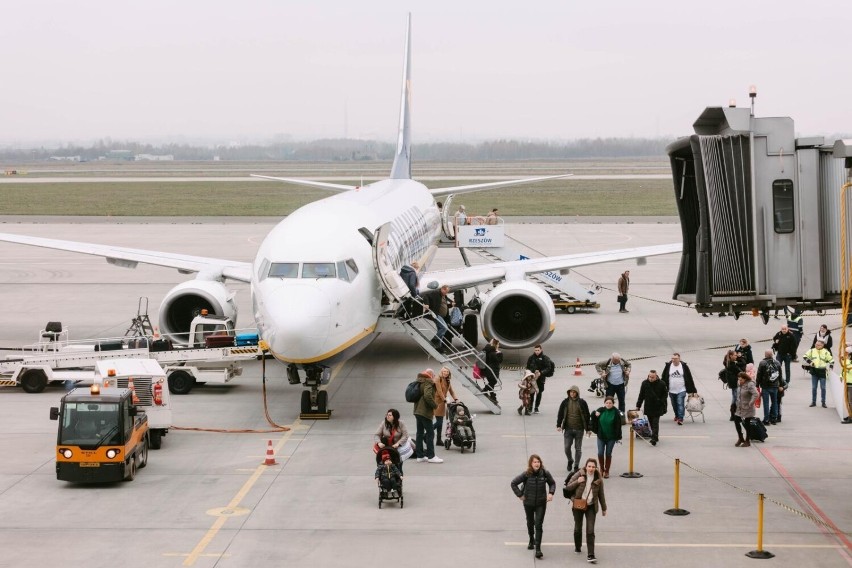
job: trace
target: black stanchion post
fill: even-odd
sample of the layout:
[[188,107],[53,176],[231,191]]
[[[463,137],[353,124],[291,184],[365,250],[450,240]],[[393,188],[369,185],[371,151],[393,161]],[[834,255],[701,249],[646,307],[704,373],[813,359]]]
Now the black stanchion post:
[[675,516],[682,516],[690,514],[690,512],[684,509],[679,508],[679,467],[680,461],[677,457],[675,460],[674,487],[674,507],[663,512],[665,514]]

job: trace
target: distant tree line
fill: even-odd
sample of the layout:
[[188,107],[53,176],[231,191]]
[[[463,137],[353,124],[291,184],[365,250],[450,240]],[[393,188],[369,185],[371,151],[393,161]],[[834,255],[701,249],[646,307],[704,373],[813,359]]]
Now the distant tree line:
[[[54,157],[67,157],[78,156],[83,160],[96,160],[112,150],[127,150],[134,154],[173,155],[175,160],[201,161],[217,158],[224,161],[351,161],[392,160],[395,150],[395,144],[383,142],[347,139],[326,139],[302,142],[283,142],[264,145],[206,146],[183,144],[165,144],[157,145],[102,139],[98,143],[88,146],[69,144],[51,148],[0,148],[0,159],[6,162],[44,160]],[[664,147],[673,140],[666,138],[586,138],[567,141],[522,141],[509,139],[474,143],[460,143],[440,142],[416,144],[414,152],[417,160],[432,161],[472,161],[640,157],[665,156]]]

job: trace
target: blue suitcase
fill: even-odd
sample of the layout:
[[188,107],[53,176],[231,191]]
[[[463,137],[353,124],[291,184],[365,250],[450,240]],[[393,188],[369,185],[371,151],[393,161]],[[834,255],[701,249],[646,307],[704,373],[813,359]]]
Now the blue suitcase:
[[258,344],[259,337],[257,333],[242,333],[236,335],[236,346],[253,346]]

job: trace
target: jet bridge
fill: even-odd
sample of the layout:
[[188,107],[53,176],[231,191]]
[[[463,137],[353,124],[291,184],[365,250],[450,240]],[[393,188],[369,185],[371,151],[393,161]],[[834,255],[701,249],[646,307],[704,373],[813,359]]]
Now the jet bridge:
[[841,221],[841,186],[848,180],[842,158],[847,158],[843,141],[827,143],[823,137],[795,137],[794,121],[789,117],[755,118],[753,108],[707,107],[693,125],[695,134],[680,139],[668,146],[674,189],[683,238],[683,252],[673,298],[694,305],[700,313],[758,311],[766,319],[769,309],[785,306],[819,310],[839,307],[841,286],[840,234],[842,221],[850,232],[849,220]]

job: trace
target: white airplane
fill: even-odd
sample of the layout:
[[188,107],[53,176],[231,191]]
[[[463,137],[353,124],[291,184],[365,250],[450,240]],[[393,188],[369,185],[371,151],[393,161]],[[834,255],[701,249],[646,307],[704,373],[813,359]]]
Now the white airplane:
[[598,263],[681,252],[681,243],[506,262],[437,271],[428,271],[442,233],[442,218],[435,198],[565,177],[550,176],[435,189],[431,190],[411,178],[410,145],[410,16],[406,36],[398,142],[390,178],[360,187],[306,180],[255,176],[330,190],[336,194],[307,205],[282,220],[264,239],[253,263],[0,233],[0,240],[103,257],[110,263],[133,269],[140,263],[173,268],[196,277],[168,291],[159,309],[159,327],[162,334],[179,338],[200,309],[236,319],[237,309],[225,280],[250,283],[254,316],[259,333],[274,357],[288,364],[289,382],[299,383],[299,369],[306,371],[305,385],[313,390],[302,393],[317,401],[319,412],[326,412],[326,392],[317,393],[324,370],[359,353],[377,336],[378,320],[387,307],[382,305],[384,289],[395,298],[404,287],[398,275],[401,266],[419,262],[420,281],[463,289],[483,284],[496,284],[481,297],[480,324],[486,336],[499,339],[506,348],[523,348],[545,341],[555,330],[555,310],[550,296],[539,286],[525,279],[527,275]]

